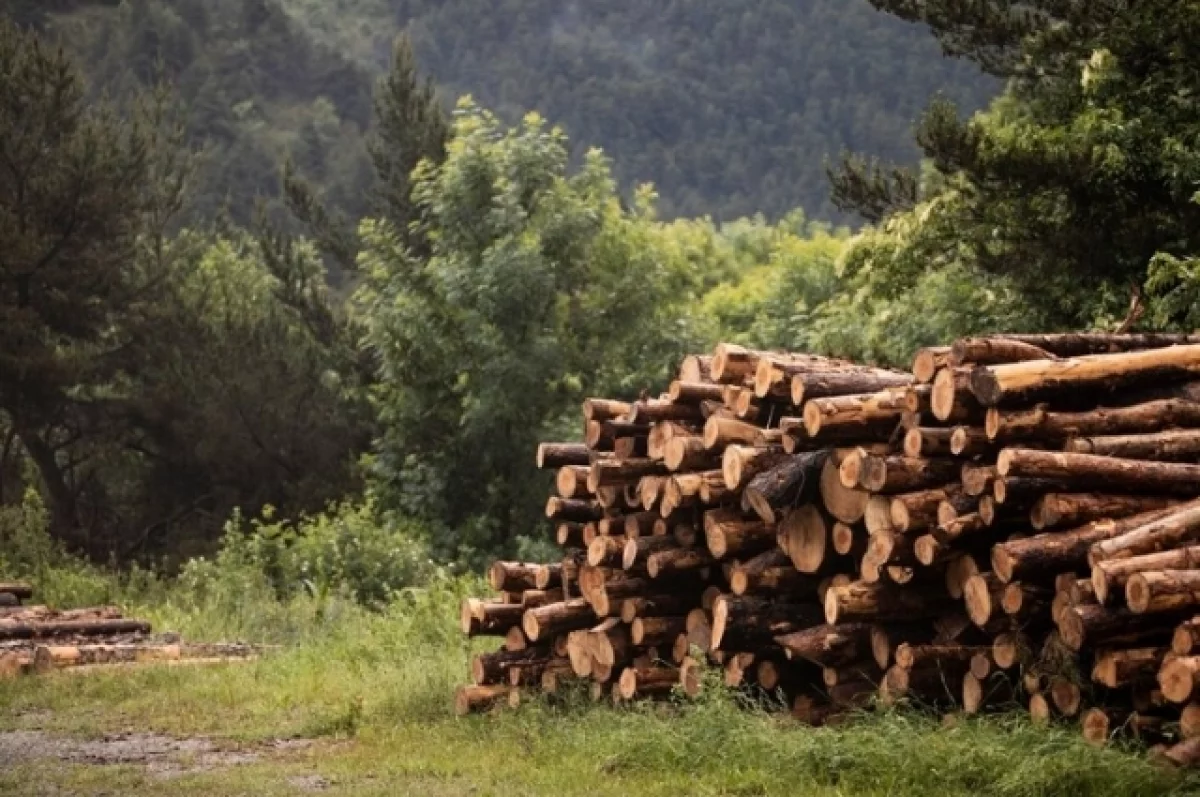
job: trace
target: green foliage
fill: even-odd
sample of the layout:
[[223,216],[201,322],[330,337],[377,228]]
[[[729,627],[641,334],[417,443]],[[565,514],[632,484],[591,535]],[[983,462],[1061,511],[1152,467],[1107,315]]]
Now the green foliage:
[[530,453],[546,430],[593,390],[631,391],[648,371],[660,376],[688,334],[669,323],[678,300],[671,287],[683,278],[656,259],[650,244],[656,231],[644,204],[629,214],[621,209],[605,159],[593,152],[575,174],[568,173],[566,137],[531,114],[518,128],[505,129],[494,116],[463,100],[455,116],[454,133],[443,164],[424,161],[414,174],[419,233],[429,242],[429,260],[415,260],[389,222],[371,220],[362,225],[364,285],[356,302],[382,377],[374,393],[384,430],[375,464],[386,506],[444,525],[436,534],[440,549],[469,556],[472,550],[494,548],[530,532],[547,484],[528,467]]
[[[920,221],[902,238],[906,261],[954,261],[979,270],[1008,277],[1043,319],[1057,327],[1082,326],[1123,315],[1128,296],[1142,291],[1152,257],[1185,258],[1200,248],[1200,207],[1192,199],[1200,174],[1196,143],[1200,128],[1200,106],[1192,99],[1200,85],[1200,69],[1186,48],[1200,30],[1200,14],[1194,5],[1163,0],[1141,3],[992,2],[872,0],[874,5],[902,17],[928,22],[947,49],[1011,80],[1005,94],[985,112],[963,120],[950,103],[933,103],[918,126],[917,140],[936,173],[926,183]],[[883,184],[861,191],[851,204],[870,210],[887,199]],[[1162,328],[1185,323],[1186,310],[1163,316],[1162,306],[1153,321]]]
[[941,91],[970,108],[980,107],[999,87],[972,68],[940,59],[922,31],[875,13],[864,0],[754,0],[737,4],[689,2],[652,7],[626,0],[598,4],[520,0],[499,5],[489,0],[283,0],[282,6],[318,38],[376,70],[383,68],[394,34],[404,30],[411,36],[419,61],[450,97],[468,93],[512,124],[531,108],[566,127],[575,143],[570,153],[577,162],[595,145],[613,156],[615,175],[624,188],[651,180],[661,193],[663,214],[674,217],[710,214],[725,221],[762,212],[775,219],[800,206],[819,219],[846,220],[831,203],[822,163],[847,149],[867,152],[889,161],[915,163],[917,152],[908,141],[912,122],[930,96]]

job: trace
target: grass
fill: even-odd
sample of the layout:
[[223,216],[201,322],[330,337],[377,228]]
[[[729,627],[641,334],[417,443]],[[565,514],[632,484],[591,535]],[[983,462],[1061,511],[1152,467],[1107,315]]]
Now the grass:
[[[326,606],[309,617],[320,630],[285,651],[253,663],[192,669],[161,667],[87,675],[63,674],[0,683],[0,730],[42,729],[58,736],[91,738],[126,731],[213,737],[222,747],[265,752],[257,760],[235,766],[197,767],[170,775],[170,789],[177,794],[295,794],[299,784],[319,783],[326,794],[515,795],[814,795],[1129,795],[1200,794],[1200,780],[1159,769],[1136,752],[1087,747],[1074,728],[1037,730],[1017,716],[974,720],[943,730],[935,719],[913,711],[863,717],[845,726],[814,731],[739,704],[736,699],[714,687],[698,703],[619,709],[578,703],[555,707],[534,700],[516,711],[458,720],[451,715],[451,690],[464,679],[470,647],[455,635],[455,591],[440,587],[376,615],[348,606]],[[0,794],[55,793],[162,794],[165,776],[141,766],[27,762],[0,770]],[[278,738],[315,739],[314,744],[277,753],[262,745]]]
[[[469,643],[458,634],[458,602],[479,583],[434,576],[423,589],[403,591],[382,610],[368,611],[346,597],[346,589],[300,591],[282,599],[263,565],[237,540],[212,561],[194,561],[174,581],[140,573],[119,577],[40,548],[38,522],[23,523],[34,532],[8,538],[8,552],[34,551],[6,569],[34,581],[43,597],[61,606],[111,601],[191,640],[248,640],[283,644],[283,649],[254,662],[193,668],[157,666],[87,674],[63,673],[0,682],[0,795],[57,794],[290,795],[310,790],[332,795],[550,795],[557,796],[802,795],[809,797],[908,795],[1034,797],[1122,797],[1200,794],[1200,777],[1161,769],[1136,750],[1089,748],[1074,727],[1036,729],[1018,715],[964,721],[949,729],[917,710],[862,716],[847,724],[814,731],[745,704],[713,683],[698,702],[646,705],[622,709],[587,703],[579,696],[558,706],[531,699],[518,710],[462,719],[452,716],[452,690],[467,678],[469,656],[488,642]],[[203,737],[243,758],[239,763],[185,755],[169,764],[61,754],[79,749],[79,742],[122,733],[158,733],[182,738]],[[43,759],[5,759],[4,732],[37,730]]]

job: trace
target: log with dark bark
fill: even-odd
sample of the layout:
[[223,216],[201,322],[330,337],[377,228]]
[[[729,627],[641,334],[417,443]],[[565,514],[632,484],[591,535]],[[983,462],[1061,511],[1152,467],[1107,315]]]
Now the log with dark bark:
[[995,465],[983,465],[963,464],[960,473],[960,481],[964,494],[975,497],[991,493],[993,483],[997,476]]
[[16,621],[9,619],[0,619],[0,640],[37,639],[74,635],[79,636],[103,636],[121,634],[147,634],[152,628],[148,622],[129,619],[97,619],[26,621]]
[[1122,535],[1096,543],[1089,551],[1089,560],[1094,563],[1111,559],[1130,558],[1180,546],[1200,540],[1200,498],[1163,511],[1163,516],[1129,529]]
[[1079,437],[1068,440],[1064,447],[1064,451],[1143,460],[1194,462],[1200,458],[1200,429],[1183,429],[1143,434]]
[[1176,612],[1182,609],[1193,611],[1200,603],[1200,570],[1157,570],[1136,573],[1131,575],[1126,584],[1125,593],[1126,603],[1130,610],[1139,614],[1170,612]]
[[958,339],[952,346],[946,365],[950,367],[958,367],[966,365],[984,365],[1013,363],[1034,360],[1057,359],[1056,355],[1038,346],[1005,336],[975,337]]
[[997,406],[1003,403],[1020,404],[1061,396],[1065,393],[1086,390],[1092,395],[1114,392],[1138,384],[1188,381],[1200,372],[1200,346],[1195,344],[1115,354],[1087,355],[1058,360],[1040,360],[978,368],[971,371],[970,384],[972,393],[984,406]]
[[550,647],[530,647],[516,652],[503,651],[476,655],[471,661],[471,672],[474,683],[480,685],[508,683],[508,670],[514,667],[540,662],[548,661],[551,657]]
[[650,536],[623,540],[623,551],[619,566],[628,571],[639,565],[644,565],[650,555],[657,552],[681,548],[680,544],[673,536]]
[[1088,553],[1093,546],[1105,540],[1115,539],[1135,528],[1157,520],[1169,514],[1171,509],[1160,509],[1116,520],[1099,520],[1069,531],[1044,533],[998,545],[991,552],[992,567],[1004,582],[1018,579],[1029,581],[1043,580],[1067,571],[1082,573],[1086,570]]
[[1105,650],[1097,652],[1091,675],[1093,681],[1113,689],[1139,682],[1152,681],[1159,671],[1169,649],[1165,647],[1148,647],[1144,648]]
[[953,605],[953,601],[938,584],[925,584],[901,586],[879,582],[874,584],[857,581],[845,586],[832,588],[826,593],[824,603],[826,622],[832,625],[849,621],[876,621],[899,620],[934,617]]
[[776,532],[760,519],[745,519],[737,512],[720,509],[706,512],[704,518],[704,529],[707,548],[714,558],[721,559],[734,554],[753,554],[775,544]]
[[1108,603],[1114,596],[1122,595],[1126,584],[1133,575],[1145,572],[1172,570],[1200,569],[1200,545],[1187,547],[1131,557],[1099,561],[1093,564],[1091,572],[1091,583],[1097,600],[1101,603]]
[[548,500],[545,510],[546,518],[561,522],[578,522],[583,523],[600,520],[604,515],[604,509],[598,503],[586,500],[553,497]]
[[821,471],[830,455],[828,449],[790,455],[770,469],[760,473],[748,482],[743,492],[743,506],[753,510],[765,523],[772,524],[778,522],[786,510],[814,500],[819,496],[819,483]]
[[738,649],[737,645],[760,644],[771,641],[774,637],[821,624],[822,609],[815,603],[783,603],[750,596],[721,595],[713,604],[711,649]]
[[997,462],[998,474],[1003,477],[1022,477],[1060,480],[1068,484],[1077,484],[1086,488],[1101,488],[1140,494],[1193,496],[1200,481],[1200,464],[1163,463],[1075,453],[1038,451],[1029,449],[1007,448],[1000,453]]
[[1039,530],[1055,527],[1077,526],[1104,518],[1117,519],[1168,507],[1178,503],[1178,499],[1165,497],[1121,495],[1098,493],[1048,493],[1039,498],[1030,510],[1030,520],[1033,528]]
[[478,685],[464,686],[459,687],[455,696],[455,711],[458,716],[465,716],[474,712],[482,712],[502,704],[507,704],[509,697],[515,690],[507,684],[503,684],[482,686]]
[[918,426],[907,429],[904,435],[902,449],[905,456],[910,458],[944,456],[951,454],[951,440],[954,430],[949,428],[925,427]]
[[844,623],[839,625],[818,625],[774,638],[776,643],[785,650],[789,658],[799,658],[826,667],[842,667],[868,658],[871,651],[871,626],[861,623]]
[[961,464],[950,458],[917,459],[900,456],[881,457],[870,455],[860,456],[862,460],[858,475],[858,487],[875,494],[896,494],[941,487],[956,480],[960,473]]
[[537,570],[542,565],[526,563],[495,561],[488,570],[489,587],[498,592],[520,592],[527,589],[537,589]]
[[1066,647],[1073,651],[1080,651],[1085,644],[1097,647],[1102,645],[1112,647],[1133,647],[1165,644],[1170,640],[1176,625],[1187,617],[1186,613],[1139,614],[1122,607],[1105,607],[1098,604],[1076,606],[1062,613],[1058,623],[1059,634]]
[[623,460],[607,460],[594,462],[590,468],[588,476],[588,489],[593,492],[604,486],[622,485],[630,483],[637,483],[639,479],[645,476],[663,476],[668,472],[664,463],[647,458],[635,458]]
[[560,468],[572,466],[586,466],[590,464],[591,458],[591,452],[585,443],[541,443],[538,447],[536,457],[536,466],[540,469],[556,470]]
[[657,578],[664,575],[674,573],[694,572],[710,566],[716,561],[709,552],[696,549],[679,549],[661,551],[648,555],[646,562],[646,569],[651,578]]
[[1133,405],[1072,412],[1055,411],[1043,405],[1030,409],[1005,410],[994,408],[988,410],[984,426],[989,439],[1004,443],[1031,440],[1052,444],[1078,437],[1150,434],[1177,427],[1190,428],[1200,427],[1200,402],[1186,399],[1164,398]]
[[797,373],[791,377],[789,394],[792,405],[798,407],[804,406],[805,402],[816,399],[854,395],[876,394],[889,389],[905,387],[913,383],[913,377],[908,374],[860,366],[837,370]]

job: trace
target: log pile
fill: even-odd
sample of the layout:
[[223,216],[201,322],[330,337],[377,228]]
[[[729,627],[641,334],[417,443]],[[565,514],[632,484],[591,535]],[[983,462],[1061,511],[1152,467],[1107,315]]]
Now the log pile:
[[729,344],[686,359],[666,394],[651,400],[590,399],[583,404],[584,443],[543,443],[536,465],[555,472],[556,493],[545,506],[563,559],[545,564],[495,562],[488,575],[495,599],[466,601],[460,622],[466,634],[503,637],[503,648],[474,658],[473,684],[458,691],[459,713],[519,702],[522,689],[554,693],[572,679],[617,702],[701,689],[703,667],[723,667],[725,684],[786,695],[796,718],[818,725],[868,703],[910,700],[967,714],[1025,704],[1037,722],[1070,718],[1095,743],[1122,734],[1164,745],[1167,760],[1190,764],[1200,753],[1200,646],[1200,337],[1160,335],[1052,334],[970,338],[918,352],[910,374],[806,354],[755,351]]
[[0,678],[59,670],[85,672],[108,667],[121,667],[149,663],[204,663],[255,658],[261,653],[262,647],[238,643],[185,643],[174,633],[152,634],[149,622],[124,617],[117,607],[106,606],[57,611],[43,605],[22,605],[34,595],[29,585],[0,582]]

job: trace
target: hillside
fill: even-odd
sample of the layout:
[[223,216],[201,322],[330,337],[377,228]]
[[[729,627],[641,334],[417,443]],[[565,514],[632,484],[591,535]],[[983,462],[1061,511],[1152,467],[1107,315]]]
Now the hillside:
[[290,152],[340,211],[359,216],[370,177],[363,141],[373,80],[386,66],[391,40],[402,29],[411,33],[422,66],[439,80],[448,103],[468,93],[512,122],[531,109],[568,128],[578,156],[588,147],[600,146],[613,158],[616,176],[626,188],[646,180],[658,186],[665,216],[711,215],[726,219],[762,211],[773,217],[802,206],[811,217],[845,221],[829,204],[824,162],[847,148],[903,163],[915,161],[911,124],[930,97],[941,91],[971,109],[983,105],[997,85],[967,65],[943,59],[928,32],[875,11],[865,0],[751,0],[734,10],[715,2],[564,4],[535,0],[512,0],[501,7],[485,0],[137,0],[119,5],[105,0],[61,0],[43,5],[22,0],[7,9],[26,21],[43,21],[50,30],[69,39],[97,88],[120,94],[148,80],[160,55],[190,111],[192,136],[208,143],[209,156],[195,213],[202,218],[227,203],[238,221],[247,221],[257,196],[276,194],[278,163]]
[[707,0],[647,4],[625,0],[602,3],[466,0],[281,0],[285,8],[320,38],[375,70],[384,65],[391,36],[402,28],[411,33],[420,61],[452,95],[467,93],[512,121],[531,108],[566,127],[579,149],[598,144],[611,156],[623,185],[650,180],[658,186],[667,215],[715,214],[725,219],[761,211],[775,216],[800,205],[817,218],[837,217],[829,201],[823,161],[847,148],[902,162],[916,161],[911,124],[932,95],[940,91],[971,109],[982,106],[997,86],[971,65],[945,60],[927,31],[876,11],[864,0],[751,0],[733,5]]

